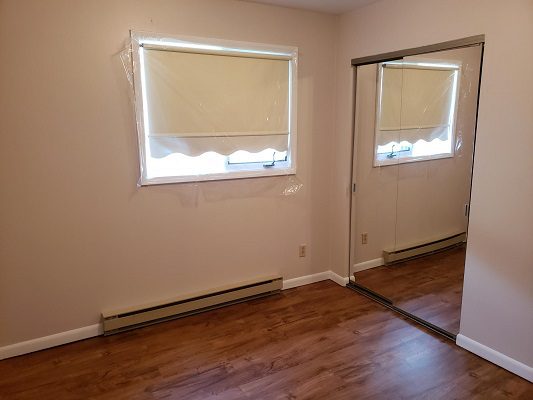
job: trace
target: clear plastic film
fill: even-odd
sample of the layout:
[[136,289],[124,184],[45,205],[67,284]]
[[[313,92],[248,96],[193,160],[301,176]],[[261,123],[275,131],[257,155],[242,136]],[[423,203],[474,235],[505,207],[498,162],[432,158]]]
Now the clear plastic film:
[[376,115],[377,120],[375,136],[376,148],[376,165],[392,165],[396,160],[401,163],[453,156],[454,152],[453,142],[456,133],[455,124],[458,105],[461,70],[462,62],[440,59],[429,59],[421,56],[382,63],[379,67],[379,104]]
[[297,73],[297,48],[186,37],[180,38],[141,32],[132,32],[130,43],[120,54],[135,110],[139,146],[140,170],[139,186],[180,182],[180,192],[195,193],[184,197],[187,204],[193,204],[199,200],[198,190],[202,192],[206,200],[246,196],[273,195],[291,196],[299,192],[303,186],[296,176],[296,120],[295,116]]

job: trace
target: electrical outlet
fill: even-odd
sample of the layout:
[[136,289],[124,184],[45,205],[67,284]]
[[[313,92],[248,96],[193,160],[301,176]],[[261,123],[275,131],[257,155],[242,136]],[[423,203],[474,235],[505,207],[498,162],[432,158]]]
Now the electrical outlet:
[[368,243],[368,233],[362,233],[361,236],[361,242],[363,245]]
[[306,257],[306,246],[305,244],[301,244],[299,247],[299,257]]

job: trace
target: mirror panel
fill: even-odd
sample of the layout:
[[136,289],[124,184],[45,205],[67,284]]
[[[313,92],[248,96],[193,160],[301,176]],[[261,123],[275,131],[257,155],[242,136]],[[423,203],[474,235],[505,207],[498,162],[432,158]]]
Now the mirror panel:
[[355,213],[352,241],[351,273],[357,284],[381,296],[397,307],[453,334],[458,334],[459,327],[473,159],[479,78],[483,46],[479,45],[408,57],[398,60],[357,67],[357,81],[354,156],[354,178],[357,184],[357,190],[353,197],[352,209]]

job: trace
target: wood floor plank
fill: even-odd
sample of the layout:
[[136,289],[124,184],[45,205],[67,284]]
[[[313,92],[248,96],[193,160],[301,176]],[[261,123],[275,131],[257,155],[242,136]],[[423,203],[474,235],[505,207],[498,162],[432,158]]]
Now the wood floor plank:
[[263,400],[302,399],[528,399],[533,398],[532,384],[456,346],[448,340],[435,335],[362,296],[328,281],[284,291],[279,295],[247,302],[113,336],[90,339],[19,357],[0,361],[0,400],[48,399],[141,400],[151,399],[216,400],[257,399]]
[[461,245],[441,252],[391,265],[377,267],[355,273],[354,276],[357,283],[391,300],[398,307],[454,334],[459,333],[464,274],[465,246]]

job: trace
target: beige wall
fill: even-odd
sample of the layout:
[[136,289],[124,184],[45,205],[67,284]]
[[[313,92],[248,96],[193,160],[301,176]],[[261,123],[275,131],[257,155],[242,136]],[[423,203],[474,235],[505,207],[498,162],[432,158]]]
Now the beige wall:
[[[223,0],[139,1],[2,0],[0,4],[0,46],[2,53],[0,67],[0,180],[1,186],[0,237],[0,346],[98,323],[102,309],[141,303],[258,276],[280,273],[286,279],[328,270],[328,188],[334,118],[336,16]],[[280,197],[285,178],[137,188],[138,162],[133,110],[129,100],[129,89],[118,55],[127,40],[130,29],[276,44],[299,47],[298,130],[298,178],[305,186],[294,196]],[[297,257],[300,242],[309,245],[307,258]]]
[[[461,232],[466,232],[468,221],[464,213],[464,206],[469,202],[473,152],[481,47],[470,47],[422,55],[418,58],[461,62],[462,68],[460,77],[455,135],[457,146],[453,157],[448,158],[379,167],[373,167],[376,103],[377,63],[359,67],[357,75],[358,83],[356,123],[357,144],[354,150],[357,154],[356,178],[357,190],[354,200],[356,229],[353,239],[354,255],[352,259],[355,264],[381,258],[383,251],[427,242]],[[368,233],[368,242],[364,246],[361,242],[361,233]]]
[[334,186],[330,200],[336,206],[332,211],[332,232],[331,265],[339,273],[348,270],[349,193],[351,96],[352,79],[350,64],[351,58],[435,43],[478,34],[486,34],[486,42],[480,100],[469,233],[461,325],[460,333],[527,365],[533,365],[533,316],[531,312],[533,301],[533,179],[533,133],[533,75],[524,72],[533,62],[533,2],[529,0],[500,1],[474,0],[391,0],[378,2],[341,17],[337,63],[337,129],[334,146]]
[[[342,276],[348,272],[348,233],[351,97],[350,58],[485,33],[487,41],[480,110],[470,232],[461,333],[522,362],[533,365],[530,338],[533,334],[531,314],[533,241],[533,183],[532,177],[533,75],[523,73],[532,62],[533,12],[531,1],[437,0],[382,1],[342,17],[337,27],[336,17],[225,0],[141,1],[0,0],[0,164],[1,201],[0,214],[0,346],[96,323],[101,309],[143,302],[277,271],[289,278],[334,268]],[[131,28],[135,29],[299,46],[300,50],[299,91],[299,178],[305,186],[295,197],[276,197],[277,182],[268,190],[240,182],[201,185],[198,200],[195,186],[173,185],[136,189],[138,163],[132,110],[128,100],[128,88],[117,56]],[[308,258],[297,258],[297,244],[304,242],[311,246]],[[337,71],[333,62],[337,45]]]

